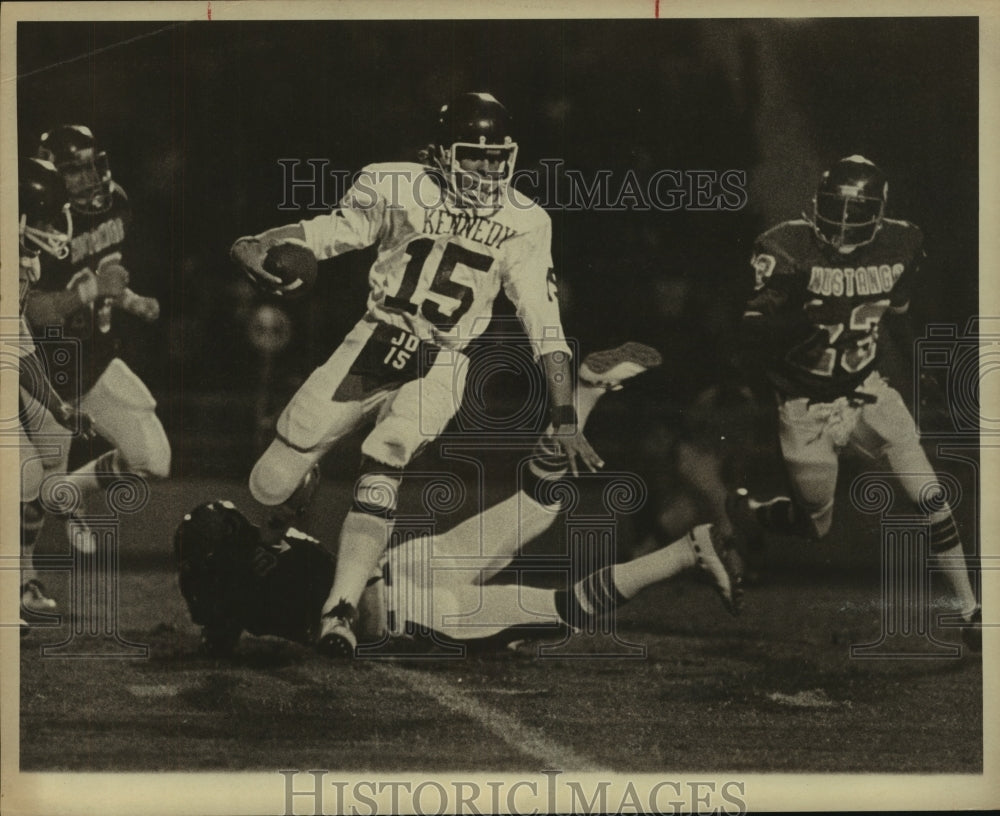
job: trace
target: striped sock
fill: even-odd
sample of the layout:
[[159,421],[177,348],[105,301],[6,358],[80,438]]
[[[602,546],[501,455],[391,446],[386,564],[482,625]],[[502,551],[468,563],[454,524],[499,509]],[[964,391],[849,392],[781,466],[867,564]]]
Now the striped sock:
[[935,522],[931,522],[930,533],[930,551],[934,554],[939,554],[961,545],[959,534],[953,517],[950,513],[944,518]]
[[686,535],[668,545],[631,561],[606,567],[594,572],[575,584],[571,591],[561,590],[557,592],[556,607],[559,615],[566,623],[577,628],[592,627],[596,621],[613,614],[618,608],[639,593],[642,589],[672,577],[696,565],[696,560],[690,537]]
[[614,587],[613,567],[609,566],[590,574],[576,583],[570,591],[557,590],[555,600],[556,610],[562,620],[572,627],[579,629],[592,629],[596,622],[613,614],[621,604],[629,600]]

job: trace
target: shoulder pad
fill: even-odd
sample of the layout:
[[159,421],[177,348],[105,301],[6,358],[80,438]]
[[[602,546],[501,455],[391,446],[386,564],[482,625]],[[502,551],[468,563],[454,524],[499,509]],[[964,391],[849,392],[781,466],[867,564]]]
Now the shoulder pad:
[[788,272],[793,270],[797,259],[805,255],[814,239],[811,225],[803,220],[794,220],[780,223],[758,236],[754,244],[752,264],[757,268],[759,264],[769,262],[769,267],[766,271],[765,278],[770,276],[772,271]]
[[507,191],[508,197],[520,212],[531,215],[538,219],[546,221],[550,220],[549,214],[536,202],[521,192],[511,185],[507,185]]

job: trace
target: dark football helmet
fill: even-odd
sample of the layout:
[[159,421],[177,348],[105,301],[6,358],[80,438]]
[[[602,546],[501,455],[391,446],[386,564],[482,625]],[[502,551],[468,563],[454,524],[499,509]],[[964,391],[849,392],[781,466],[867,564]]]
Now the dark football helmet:
[[888,183],[882,171],[871,161],[861,155],[853,155],[841,159],[821,177],[813,203],[813,217],[811,221],[818,238],[839,250],[853,248],[870,243],[880,229],[888,194]]
[[51,162],[63,177],[71,206],[78,212],[92,214],[105,212],[110,208],[112,201],[112,178],[106,154],[98,149],[92,131],[84,125],[61,125],[41,135],[38,157]]
[[491,94],[483,92],[463,93],[441,108],[438,119],[433,158],[462,203],[476,207],[495,207],[501,204],[505,188],[513,176],[518,146],[512,135],[511,118],[506,108]]
[[248,561],[259,541],[259,530],[236,507],[231,501],[217,500],[199,506],[185,516],[176,530],[174,538],[175,556],[180,564],[186,562],[200,566],[234,564]]
[[18,196],[19,200],[19,236],[22,251],[34,255],[43,250],[60,260],[69,255],[69,243],[72,237],[72,218],[62,177],[50,162],[35,158],[19,160]]

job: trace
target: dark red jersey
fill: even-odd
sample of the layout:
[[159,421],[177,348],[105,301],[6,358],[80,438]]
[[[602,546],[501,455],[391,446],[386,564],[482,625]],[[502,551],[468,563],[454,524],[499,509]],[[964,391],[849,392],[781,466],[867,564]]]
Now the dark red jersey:
[[873,241],[845,255],[820,240],[807,220],[784,221],[757,238],[751,263],[755,274],[755,291],[747,304],[744,320],[766,336],[767,355],[766,370],[774,386],[787,397],[805,397],[824,402],[852,393],[876,367],[880,323],[886,311],[905,312],[909,299],[906,286],[924,257],[922,231],[907,222],[884,219]]
[[[44,293],[72,288],[86,269],[96,273],[102,264],[111,262],[122,263],[124,245],[131,218],[131,213],[127,196],[121,188],[113,184],[111,205],[107,211],[99,214],[73,212],[73,236],[68,257],[60,260],[42,252],[41,275],[30,297],[44,297]],[[64,399],[70,399],[90,390],[112,359],[119,355],[121,340],[111,302],[104,297],[81,307],[66,317],[62,327],[63,335],[80,342],[79,354],[82,364],[79,368],[79,377],[71,376],[56,383],[56,389]],[[49,327],[31,324],[36,337],[45,337]],[[50,366],[57,366],[56,361],[48,361]],[[43,354],[49,350],[42,343]],[[76,375],[76,367],[72,367],[72,374]]]
[[290,528],[278,543],[269,544],[261,541],[254,527],[255,540],[247,542],[246,546],[253,549],[249,557],[227,562],[214,559],[210,565],[198,562],[181,563],[180,587],[194,622],[203,626],[209,640],[236,639],[243,630],[255,635],[270,635],[306,644],[312,641],[322,608],[333,582],[335,560],[316,539]]

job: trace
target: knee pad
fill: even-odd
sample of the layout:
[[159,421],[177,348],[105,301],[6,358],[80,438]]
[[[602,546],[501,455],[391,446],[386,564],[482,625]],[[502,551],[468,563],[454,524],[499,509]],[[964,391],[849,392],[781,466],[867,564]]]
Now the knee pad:
[[280,505],[288,501],[300,486],[316,462],[316,455],[302,452],[292,449],[280,439],[275,439],[254,466],[249,479],[249,488],[255,500],[266,506]]
[[318,464],[314,464],[302,481],[293,491],[287,500],[276,506],[267,522],[268,526],[272,529],[282,533],[289,527],[297,523],[311,502],[319,483],[320,477],[320,469]]
[[119,448],[119,454],[126,470],[140,476],[164,479],[170,475],[171,451],[168,439],[155,413],[149,412],[142,415],[140,432],[138,438],[127,443],[127,449]]
[[338,438],[354,429],[363,418],[359,402],[333,402],[330,397],[331,391],[324,390],[325,379],[318,375],[327,373],[322,370],[317,370],[315,382],[312,376],[295,394],[278,419],[276,427],[278,435],[294,448],[305,451],[320,447],[329,447]]

